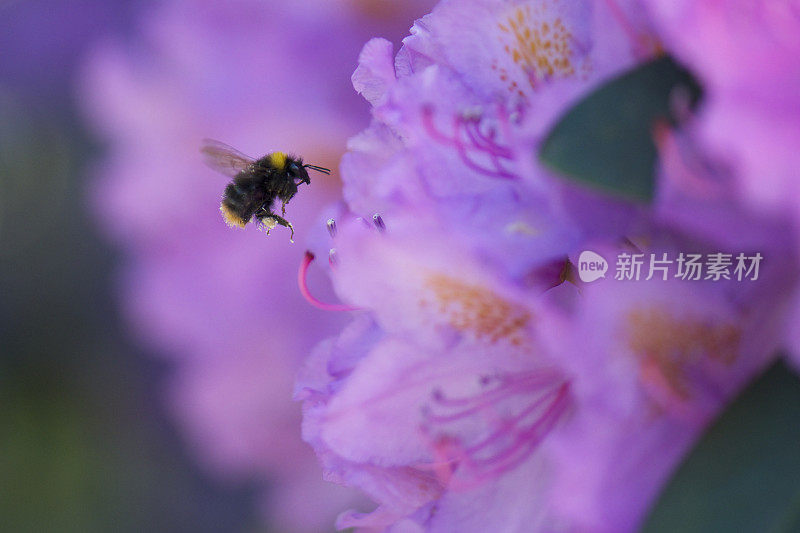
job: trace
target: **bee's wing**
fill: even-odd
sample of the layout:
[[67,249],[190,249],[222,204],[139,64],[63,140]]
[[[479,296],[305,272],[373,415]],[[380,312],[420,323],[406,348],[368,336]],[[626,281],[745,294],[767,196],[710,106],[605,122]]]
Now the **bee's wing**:
[[248,168],[254,163],[254,159],[225,144],[215,140],[208,139],[204,139],[201,150],[205,157],[205,161],[208,166],[221,173],[231,177]]

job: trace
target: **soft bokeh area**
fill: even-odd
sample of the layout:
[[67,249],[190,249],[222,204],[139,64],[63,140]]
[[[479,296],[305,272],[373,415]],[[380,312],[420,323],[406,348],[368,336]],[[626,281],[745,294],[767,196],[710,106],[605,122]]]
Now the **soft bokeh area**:
[[800,60],[800,0],[58,0],[0,1],[0,531],[133,532],[576,533],[800,531]]
[[[0,242],[0,528],[7,531],[331,531],[336,514],[362,500],[352,492],[325,483],[313,452],[300,438],[300,405],[291,401],[293,379],[305,353],[344,322],[337,316],[314,309],[300,296],[295,279],[304,248],[290,243],[288,232],[275,231],[268,241],[253,227],[237,232],[226,227],[218,215],[218,200],[227,179],[204,166],[199,151],[202,138],[214,137],[254,156],[279,149],[303,155],[307,161],[336,169],[347,139],[369,123],[369,108],[353,90],[350,81],[362,44],[376,34],[398,41],[433,2],[390,2],[363,0],[277,2],[115,1],[0,1]],[[302,244],[324,205],[340,197],[337,171],[331,176],[313,175],[314,186],[301,193],[286,211]],[[324,297],[325,278],[310,280]]]

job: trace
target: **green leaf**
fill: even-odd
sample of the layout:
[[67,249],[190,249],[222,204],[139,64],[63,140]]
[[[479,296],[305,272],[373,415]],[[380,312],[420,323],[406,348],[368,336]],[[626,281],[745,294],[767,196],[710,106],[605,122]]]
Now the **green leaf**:
[[780,361],[774,365],[754,383],[720,416],[680,467],[666,488],[643,528],[644,533],[669,532],[792,532],[800,531],[800,379]]
[[653,138],[653,126],[664,119],[674,125],[677,121],[670,110],[673,95],[684,94],[691,108],[700,100],[701,89],[691,74],[668,57],[663,57],[640,66],[601,86],[571,108],[551,130],[539,152],[540,161],[553,170],[576,180],[633,200],[648,201],[653,197],[655,164],[657,153]]

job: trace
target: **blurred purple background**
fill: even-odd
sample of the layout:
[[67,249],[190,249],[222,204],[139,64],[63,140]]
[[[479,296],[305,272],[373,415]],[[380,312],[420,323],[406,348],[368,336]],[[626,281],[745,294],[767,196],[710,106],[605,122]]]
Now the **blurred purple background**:
[[[0,287],[0,522],[5,530],[113,531],[318,531],[328,529],[339,509],[360,503],[353,494],[323,483],[315,457],[300,439],[299,406],[291,402],[292,381],[301,359],[316,342],[341,325],[340,317],[313,309],[298,294],[295,278],[307,234],[320,220],[322,207],[339,198],[338,176],[312,175],[313,185],[288,205],[287,216],[298,230],[292,246],[286,232],[276,230],[269,238],[252,228],[238,232],[225,227],[216,208],[226,179],[203,166],[198,150],[202,137],[215,137],[256,157],[277,149],[295,152],[311,162],[336,169],[347,138],[368,124],[368,108],[349,83],[362,44],[377,34],[398,42],[431,1],[336,0],[203,2],[74,0],[58,2],[0,0],[0,184]],[[324,276],[311,272],[313,289],[326,296]]]

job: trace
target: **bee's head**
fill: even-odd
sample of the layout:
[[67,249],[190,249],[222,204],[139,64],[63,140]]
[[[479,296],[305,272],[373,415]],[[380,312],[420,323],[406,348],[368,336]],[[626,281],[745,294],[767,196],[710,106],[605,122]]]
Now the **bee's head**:
[[290,177],[293,181],[295,185],[299,185],[301,183],[305,183],[310,185],[310,178],[306,169],[306,166],[299,163],[293,161],[289,164],[288,168],[288,172]]

